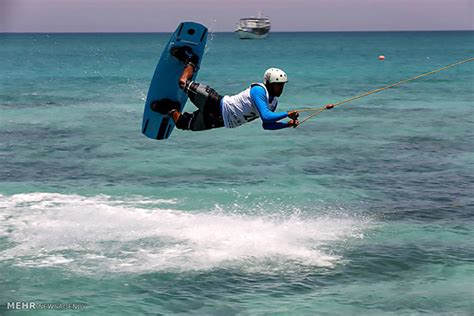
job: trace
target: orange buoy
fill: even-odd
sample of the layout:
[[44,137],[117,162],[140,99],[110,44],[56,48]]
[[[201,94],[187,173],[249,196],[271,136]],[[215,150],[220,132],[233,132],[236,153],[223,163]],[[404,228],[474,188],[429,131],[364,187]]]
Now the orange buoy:
[[383,60],[385,60],[385,56],[383,55],[381,55],[377,58],[382,61]]

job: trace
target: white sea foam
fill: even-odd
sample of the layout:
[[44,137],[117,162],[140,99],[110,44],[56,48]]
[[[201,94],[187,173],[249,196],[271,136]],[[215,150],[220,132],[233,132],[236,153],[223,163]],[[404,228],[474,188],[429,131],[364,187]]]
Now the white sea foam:
[[7,260],[18,266],[62,266],[73,271],[94,273],[98,271],[136,273],[158,271],[173,271],[206,270],[223,267],[238,267],[251,266],[253,270],[292,264],[330,267],[343,258],[331,251],[331,246],[352,238],[360,238],[370,221],[342,215],[306,218],[300,215],[276,216],[226,213],[224,209],[198,213],[193,213],[170,208],[176,204],[176,200],[152,200],[141,197],[136,197],[120,200],[102,195],[91,197],[45,193],[31,193],[0,197],[0,236],[7,239],[10,247],[0,252],[0,261]]

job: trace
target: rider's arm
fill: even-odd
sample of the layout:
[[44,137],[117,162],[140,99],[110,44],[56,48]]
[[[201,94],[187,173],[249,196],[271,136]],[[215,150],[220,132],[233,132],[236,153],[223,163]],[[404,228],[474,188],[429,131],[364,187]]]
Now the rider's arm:
[[264,122],[262,125],[262,127],[266,130],[277,130],[289,127],[291,127],[288,123],[282,122]]
[[251,98],[256,107],[263,122],[266,123],[275,122],[284,118],[288,117],[288,112],[274,112],[270,111],[267,104],[267,100],[265,91],[263,87],[259,86],[255,86],[251,88],[250,93]]

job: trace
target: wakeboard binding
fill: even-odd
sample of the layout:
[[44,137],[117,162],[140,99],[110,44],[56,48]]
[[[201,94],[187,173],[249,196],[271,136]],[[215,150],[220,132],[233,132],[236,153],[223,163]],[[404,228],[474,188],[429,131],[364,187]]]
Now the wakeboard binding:
[[181,105],[178,101],[174,101],[170,99],[165,98],[163,99],[151,102],[150,106],[151,110],[158,113],[162,115],[168,115],[169,111],[175,110],[179,111],[181,107]]
[[195,68],[196,68],[199,62],[199,57],[195,54],[190,46],[175,46],[170,49],[170,54],[185,65],[191,65]]

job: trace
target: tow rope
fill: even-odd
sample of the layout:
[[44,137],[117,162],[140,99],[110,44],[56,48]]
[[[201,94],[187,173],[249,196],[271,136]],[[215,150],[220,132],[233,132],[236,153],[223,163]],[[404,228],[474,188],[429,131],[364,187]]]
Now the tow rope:
[[[334,104],[334,107],[347,103],[354,100],[359,99],[372,94],[406,83],[426,76],[431,75],[449,68],[463,64],[474,60],[474,58],[470,58],[465,60],[450,64],[446,66],[423,74],[389,85],[364,93]],[[313,113],[301,121],[300,121],[299,125],[316,116],[328,108],[324,107],[326,106],[318,108],[306,108],[295,110],[300,113],[303,112],[315,111]]]

